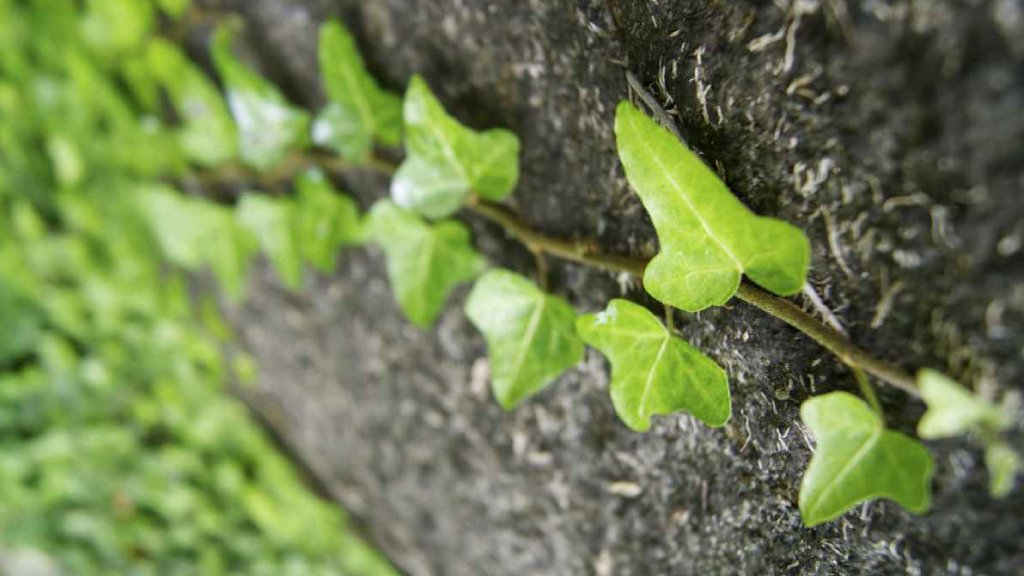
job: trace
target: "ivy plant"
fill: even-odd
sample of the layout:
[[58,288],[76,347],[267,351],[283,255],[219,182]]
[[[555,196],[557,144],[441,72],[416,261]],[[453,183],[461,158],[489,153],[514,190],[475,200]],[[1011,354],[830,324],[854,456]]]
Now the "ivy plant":
[[805,283],[810,257],[810,244],[801,230],[783,221],[755,215],[734,197],[727,187],[700,159],[672,134],[630,103],[624,101],[616,108],[615,129],[618,151],[629,182],[640,197],[657,230],[661,250],[647,266],[643,277],[644,287],[654,297],[670,305],[692,312],[723,304],[737,292],[743,273],[775,294],[788,295],[800,291]]
[[449,294],[454,287],[477,276],[484,269],[484,259],[471,247],[469,231],[461,222],[450,220],[432,224],[390,201],[384,200],[375,204],[367,219],[367,237],[382,247],[387,257],[388,276],[401,308],[410,321],[419,326],[430,326],[440,313]]
[[919,372],[918,377],[919,388],[928,410],[918,423],[917,433],[923,438],[930,439],[958,436],[973,431],[989,430],[996,433],[1005,430],[1012,422],[1008,414],[991,403],[976,396],[946,375],[930,369],[924,369]]
[[[499,128],[478,133],[449,115],[423,79],[414,75],[405,94],[402,110],[406,157],[391,180],[391,201],[379,201],[368,218],[368,238],[385,248],[390,280],[402,310],[416,325],[432,324],[452,288],[481,272],[483,259],[471,248],[467,230],[451,220],[429,224],[466,208],[503,226],[539,257],[549,254],[611,270],[642,275],[644,288],[664,304],[692,312],[723,304],[737,296],[803,330],[848,362],[853,345],[777,296],[793,295],[804,287],[810,262],[810,244],[803,232],[789,223],[752,213],[686,144],[627,101],[618,105],[615,120],[616,145],[627,178],[651,217],[662,249],[650,262],[634,263],[617,257],[588,253],[589,247],[549,238],[530,230],[497,204],[511,195],[518,178],[518,138]],[[624,424],[637,431],[648,430],[652,416],[686,410],[710,426],[724,425],[732,411],[726,374],[713,360],[686,343],[641,306],[615,299],[605,311],[577,318],[568,303],[524,277],[505,270],[491,270],[476,282],[465,305],[468,318],[486,337],[494,395],[501,406],[509,410],[539,391],[580,360],[584,341],[605,353],[612,363],[611,400]],[[805,401],[801,416],[819,442],[799,495],[801,514],[809,527],[834,518],[860,502],[886,497],[917,513],[929,508],[932,461],[923,444],[886,427],[864,371],[917,394],[919,385],[882,362],[868,358],[853,369],[873,407],[846,393],[834,393]],[[370,78],[351,38],[338,23],[328,23],[321,33],[321,61],[333,107],[348,110],[333,132],[349,135],[329,145],[359,163],[365,160],[373,143],[389,143],[380,123],[393,117],[393,103]],[[952,417],[926,383],[919,388],[931,410],[922,423],[922,438],[954,421],[952,432],[977,429],[982,418],[995,494],[1008,490],[1018,465],[1015,454],[998,436],[1006,426],[992,426],[992,411],[961,402]],[[769,293],[744,284],[744,275]]]
[[185,15],[187,11],[191,6],[193,0],[155,0],[155,4],[168,16],[173,19],[180,18]]
[[294,225],[299,252],[302,259],[322,272],[329,273],[334,271],[339,248],[357,245],[363,241],[363,225],[357,205],[351,198],[335,190],[323,172],[318,170],[312,170],[298,176],[295,184],[296,194],[295,217]]
[[519,140],[513,133],[503,129],[495,129],[479,132],[462,125],[447,113],[421,77],[414,75],[405,96],[403,109],[405,144],[407,157],[395,174],[391,184],[391,195],[398,205],[415,211],[429,218],[444,218],[458,210],[471,192],[489,200],[500,201],[512,193],[518,179],[519,167]]
[[[174,46],[155,40],[147,46],[145,61],[160,68],[151,78],[167,95],[181,122],[158,132],[169,153],[142,156],[133,148],[146,134],[111,141],[117,152],[110,162],[148,176],[179,173],[182,157],[199,166],[217,167],[236,157],[259,174],[279,170],[290,156],[304,168],[319,157],[303,152],[312,142],[359,166],[374,160],[374,147],[404,145],[405,158],[392,175],[390,198],[376,202],[363,222],[354,201],[336,191],[325,173],[301,173],[291,195],[271,197],[256,191],[243,195],[235,209],[183,196],[165,184],[143,187],[140,213],[162,255],[173,264],[192,271],[207,265],[231,293],[240,294],[248,261],[257,248],[266,254],[286,288],[300,289],[306,265],[332,272],[339,248],[372,241],[384,251],[390,284],[403,313],[417,326],[433,325],[456,285],[476,279],[463,308],[486,341],[493,393],[500,407],[512,410],[581,361],[586,343],[603,353],[612,365],[610,396],[618,417],[633,431],[648,431],[652,418],[686,411],[709,426],[724,426],[733,412],[725,370],[638,304],[616,298],[602,311],[579,316],[566,299],[546,291],[546,255],[642,277],[644,290],[667,306],[694,313],[738,297],[800,329],[848,363],[870,404],[842,391],[806,399],[799,414],[817,444],[799,492],[799,511],[808,527],[823,523],[870,499],[887,498],[918,514],[930,508],[933,461],[921,442],[887,427],[867,374],[921,396],[929,408],[917,431],[925,439],[968,434],[983,441],[995,496],[1010,492],[1021,460],[1003,437],[1013,424],[1007,401],[1000,407],[976,396],[938,372],[922,371],[916,379],[874,358],[784,299],[804,288],[811,259],[807,235],[790,223],[752,213],[690,147],[630,102],[619,103],[613,120],[617,151],[627,178],[653,222],[661,250],[648,262],[601,253],[589,242],[550,238],[530,229],[502,205],[518,185],[520,141],[507,129],[474,130],[448,112],[423,78],[414,75],[402,99],[385,91],[369,73],[353,36],[336,20],[320,29],[319,63],[329,102],[311,125],[309,113],[289,103],[277,88],[241,63],[231,51],[231,28],[219,27],[210,49],[226,95],[227,108],[214,97],[212,85]],[[523,242],[538,257],[537,282],[505,269],[487,269],[466,225],[452,218],[461,209],[494,221]],[[70,187],[89,182],[82,136],[63,126],[47,134],[48,150],[59,181]],[[95,124],[137,122],[116,97],[100,90]],[[103,64],[70,60],[72,86],[102,85]],[[140,100],[154,110],[153,88],[137,62],[122,73]],[[57,255],[46,252],[36,259],[49,269],[81,250],[78,243]],[[18,228],[38,235],[45,227],[25,215]],[[0,106],[15,110],[20,101],[0,88]],[[19,147],[6,147],[0,162],[18,162]],[[77,313],[60,313],[77,327]]]
[[1016,401],[1013,396],[1008,396],[1001,407],[974,394],[944,374],[926,368],[918,373],[918,387],[928,409],[918,424],[917,433],[922,438],[929,439],[946,438],[969,434],[979,438],[985,446],[985,461],[990,477],[990,493],[997,498],[1005,497],[1013,488],[1016,476],[1023,470],[1019,456],[1000,436],[1013,425],[1012,411]]
[[149,0],[92,0],[87,3],[86,9],[80,20],[81,34],[95,55],[102,59],[108,59],[138,48],[152,29],[155,19],[155,12]]
[[723,426],[731,416],[731,401],[726,373],[715,362],[675,335],[646,308],[623,299],[613,299],[604,311],[579,317],[576,326],[582,339],[608,356],[612,364],[611,397],[618,416],[633,430],[642,432],[649,429],[651,416],[685,410],[709,426]]
[[292,202],[254,193],[245,193],[242,197],[237,207],[236,217],[240,225],[258,240],[260,246],[273,266],[284,286],[293,290],[301,287],[303,279],[303,265],[297,229],[295,225],[296,215],[296,205]]
[[923,445],[903,434],[886,429],[880,417],[862,400],[846,392],[833,392],[805,401],[801,408],[801,418],[817,441],[817,450],[804,476],[800,492],[799,507],[805,523],[812,526],[831,520],[861,502],[882,497],[892,499],[914,513],[923,513],[931,507],[931,482],[934,466],[931,456]]
[[319,36],[319,60],[321,73],[330,104],[318,115],[313,126],[312,138],[317,145],[335,150],[343,157],[358,163],[369,159],[375,141],[386,146],[398,146],[401,141],[402,119],[402,106],[400,97],[383,90],[368,72],[352,36],[340,23],[333,21],[322,26]]
[[236,160],[238,153],[238,135],[234,122],[218,89],[210,80],[177,46],[166,40],[158,38],[149,43],[144,61],[168,95],[170,101],[181,120],[177,132],[181,148],[191,160],[202,166],[217,166]]
[[256,170],[265,171],[275,167],[294,149],[303,147],[309,139],[310,116],[307,112],[290,104],[275,86],[248,68],[235,57],[232,51],[233,32],[231,27],[222,24],[213,35],[211,50],[214,63],[224,84],[228,104],[239,131],[239,150],[242,161]]
[[498,269],[489,271],[476,282],[465,304],[465,310],[469,319],[485,336],[491,360],[491,380],[494,397],[503,408],[511,409],[546,386],[565,371],[581,361],[584,348],[582,341],[575,331],[576,312],[564,299],[545,293],[529,280],[512,272]]
[[[213,294],[191,280],[194,273],[212,273],[224,294],[241,298],[250,261],[262,244],[273,256],[283,246],[301,244],[298,257],[318,267],[359,233],[355,208],[326,182],[300,179],[297,194],[274,200],[270,225],[245,228],[232,202],[214,201],[196,186],[219,174],[243,171],[235,162],[244,139],[276,127],[257,119],[257,131],[238,132],[217,86],[169,39],[180,25],[157,15],[182,15],[190,0],[0,0],[0,291],[0,534],[7,566],[6,550],[31,552],[32,567],[18,573],[109,574],[393,575],[396,570],[360,538],[339,506],[315,495],[227,385],[252,379],[253,361],[228,343],[233,337]],[[300,138],[282,153],[300,154]]]
[[225,294],[233,301],[240,301],[244,294],[250,259],[258,249],[256,238],[239,224],[232,209],[199,200],[186,198],[172,188],[164,185],[151,185],[136,191],[136,206],[142,218],[156,239],[164,258],[176,265],[189,271],[197,271],[206,265],[211,270]]
[[1006,498],[1016,485],[1016,478],[1024,469],[1024,465],[1019,454],[1007,443],[1002,441],[994,441],[989,443],[985,450],[985,462],[989,472],[990,478],[989,486],[990,492],[995,498]]

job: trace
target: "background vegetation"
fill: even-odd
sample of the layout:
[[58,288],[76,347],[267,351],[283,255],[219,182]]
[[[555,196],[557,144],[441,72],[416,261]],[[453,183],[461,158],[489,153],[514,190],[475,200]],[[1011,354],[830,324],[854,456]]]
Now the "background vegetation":
[[[229,209],[179,196],[172,187],[191,167],[230,162],[236,154],[234,127],[215,88],[164,36],[188,3],[174,0],[0,0],[0,550],[43,550],[71,574],[227,574],[266,575],[391,574],[391,567],[354,535],[340,509],[314,496],[225,386],[252,378],[253,364],[246,357],[223,354],[232,337],[218,315],[216,302],[191,289],[187,270],[210,264],[230,294],[240,295],[247,257],[260,239],[235,222]],[[266,217],[268,211],[257,205],[250,213]],[[317,199],[315,187],[302,197]]]

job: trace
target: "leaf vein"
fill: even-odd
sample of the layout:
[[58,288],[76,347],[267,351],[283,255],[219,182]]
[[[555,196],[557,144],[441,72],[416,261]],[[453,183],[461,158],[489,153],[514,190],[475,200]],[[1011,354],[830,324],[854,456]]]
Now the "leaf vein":
[[[726,254],[735,264],[737,269],[742,272],[744,267],[741,261],[732,251],[729,246],[718,237],[696,208],[679,183],[674,177],[671,172],[661,160],[660,156],[654,151],[645,138],[637,138],[641,145],[688,207],[690,211],[712,241],[722,249]],[[636,125],[635,120],[632,122],[634,130],[636,130]],[[709,170],[711,168],[704,167]]]
[[644,391],[641,397],[639,409],[641,417],[644,417],[650,413],[647,406],[651,389],[653,388],[653,379],[658,365],[661,361],[671,339],[671,335],[666,332],[662,342],[648,372],[644,387]]
[[521,343],[519,352],[516,359],[512,364],[513,368],[511,372],[511,381],[517,381],[529,348],[529,344],[534,338],[539,325],[542,312],[546,304],[546,300],[543,295],[539,295],[539,300],[536,302]]
[[826,485],[824,489],[809,507],[809,509],[817,511],[819,507],[843,481],[847,475],[853,471],[878,443],[884,433],[884,429],[881,425],[877,425],[871,433],[865,440],[863,444],[858,448],[850,459],[832,478],[830,482]]

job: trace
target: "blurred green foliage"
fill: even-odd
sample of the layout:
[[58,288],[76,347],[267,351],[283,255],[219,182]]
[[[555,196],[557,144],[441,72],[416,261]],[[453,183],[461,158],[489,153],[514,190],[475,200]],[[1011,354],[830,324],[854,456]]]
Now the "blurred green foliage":
[[209,166],[238,160],[238,130],[213,83],[172,44],[160,39],[159,27],[189,7],[181,0],[0,0],[0,549],[40,549],[55,558],[68,573],[92,575],[264,575],[393,574],[391,567],[352,533],[341,510],[313,495],[224,384],[233,377],[252,379],[252,359],[227,356],[231,335],[210,298],[191,291],[187,273],[209,267],[230,297],[241,298],[248,260],[262,244],[293,286],[301,280],[301,257],[324,269],[334,263],[334,248],[353,237],[322,223],[302,239],[323,241],[298,255],[290,226],[303,226],[328,209],[358,224],[354,209],[316,187],[269,211],[280,244],[241,224],[235,210],[181,194],[170,185],[192,165]]

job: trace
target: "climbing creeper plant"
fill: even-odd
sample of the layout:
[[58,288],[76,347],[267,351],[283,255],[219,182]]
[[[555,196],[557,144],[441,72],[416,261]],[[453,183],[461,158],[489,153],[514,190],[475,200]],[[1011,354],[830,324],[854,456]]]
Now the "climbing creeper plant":
[[[242,300],[250,260],[262,248],[285,283],[299,287],[307,264],[332,270],[338,247],[360,237],[356,206],[292,157],[309,138],[305,126],[292,138],[276,133],[253,146],[252,140],[282,115],[301,119],[306,113],[280,97],[275,88],[238,62],[227,44],[217,58],[235,95],[228,106],[219,87],[172,41],[189,27],[173,19],[188,11],[189,0],[0,0],[0,453],[0,533],[5,561],[17,573],[173,575],[391,575],[397,572],[361,538],[337,505],[319,498],[228,387],[253,382],[254,362],[240,350],[210,291],[200,289],[187,272],[204,270],[219,281],[227,300]],[[246,174],[257,170],[262,181],[298,173],[295,195],[239,194],[245,187],[220,190],[219,203],[203,198],[203,181],[212,174]]]
[[[923,399],[928,409],[917,431],[921,439],[971,435],[984,444],[994,497],[1007,495],[1021,466],[1019,456],[1001,437],[1012,425],[1013,399],[994,405],[938,372],[922,370],[916,379],[866,353],[783,298],[804,288],[811,258],[807,235],[790,223],[754,214],[737,199],[719,177],[679,139],[630,102],[620,102],[615,113],[615,134],[619,156],[628,180],[652,219],[661,249],[650,263],[602,253],[585,244],[548,237],[532,230],[501,203],[513,193],[518,179],[520,141],[506,129],[471,130],[448,113],[423,78],[414,75],[403,98],[384,90],[368,72],[351,34],[338,22],[329,22],[321,29],[319,62],[330,102],[315,118],[287,102],[277,89],[234,57],[228,27],[214,33],[212,54],[226,94],[227,106],[211,97],[211,85],[171,46],[155,42],[147,57],[179,71],[173,78],[158,76],[182,118],[178,136],[185,142],[209,139],[194,151],[190,161],[203,166],[236,161],[264,176],[292,168],[373,169],[392,174],[389,199],[378,200],[364,220],[350,199],[333,191],[323,173],[304,172],[295,183],[299,194],[278,199],[247,192],[233,210],[198,200],[176,198],[159,188],[141,202],[168,260],[187,268],[209,266],[231,294],[241,298],[246,262],[258,247],[266,254],[285,287],[301,288],[304,262],[330,272],[338,246],[368,242],[383,248],[389,278],[400,308],[414,324],[426,328],[434,323],[454,287],[474,280],[464,312],[487,340],[492,390],[498,403],[509,411],[539,393],[582,359],[585,343],[607,356],[612,366],[611,399],[617,414],[630,430],[646,431],[654,418],[685,411],[712,428],[726,425],[733,410],[726,371],[641,305],[622,299],[612,300],[604,311],[579,315],[568,302],[523,275],[490,267],[473,247],[468,227],[451,218],[463,209],[500,224],[538,257],[552,256],[642,278],[645,291],[666,305],[692,313],[739,298],[789,323],[828,349],[851,369],[867,401],[841,391],[806,399],[799,414],[818,445],[799,489],[799,509],[808,527],[831,520],[862,502],[885,497],[918,514],[929,510],[934,462],[921,441],[887,428],[868,375]],[[376,147],[404,144],[405,160],[395,169],[375,155]],[[311,143],[341,155],[337,158],[305,152]]]

